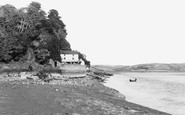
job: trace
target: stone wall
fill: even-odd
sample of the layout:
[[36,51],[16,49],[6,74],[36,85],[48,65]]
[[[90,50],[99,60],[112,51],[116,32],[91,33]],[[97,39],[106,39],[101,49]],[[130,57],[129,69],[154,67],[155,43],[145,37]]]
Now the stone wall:
[[62,64],[61,63],[60,68],[62,71],[62,72],[67,73],[82,73],[86,72],[86,68],[85,65],[73,64]]

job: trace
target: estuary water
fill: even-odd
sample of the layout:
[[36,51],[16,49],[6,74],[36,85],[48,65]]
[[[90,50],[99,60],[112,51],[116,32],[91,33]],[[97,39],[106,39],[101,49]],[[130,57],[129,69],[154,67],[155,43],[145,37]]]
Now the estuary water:
[[[126,100],[135,103],[155,109],[176,115],[185,115],[185,73],[123,73],[119,74],[116,74],[108,79],[105,85],[112,88],[116,89],[121,93],[126,96]],[[129,79],[134,79],[137,78],[137,82],[129,82]]]

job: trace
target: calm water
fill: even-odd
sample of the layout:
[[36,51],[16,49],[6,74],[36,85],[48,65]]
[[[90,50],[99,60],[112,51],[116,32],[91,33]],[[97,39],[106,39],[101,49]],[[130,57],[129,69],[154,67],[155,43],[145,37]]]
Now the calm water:
[[[117,89],[118,91],[126,96],[126,100],[155,109],[166,112],[176,115],[185,115],[185,73],[180,73],[182,74],[176,73],[122,73],[124,74],[119,74],[115,75],[108,80],[105,85],[109,87],[111,87]],[[139,80],[136,82],[129,82],[129,79],[133,79],[136,78]]]

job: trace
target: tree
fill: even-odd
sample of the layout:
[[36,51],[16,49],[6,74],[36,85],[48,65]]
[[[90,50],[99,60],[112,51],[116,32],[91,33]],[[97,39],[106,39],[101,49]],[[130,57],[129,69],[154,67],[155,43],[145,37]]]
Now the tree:
[[55,60],[53,61],[57,61],[61,62],[60,51],[60,42],[55,35],[50,33],[44,32],[42,34],[41,33],[39,37],[40,39],[40,47],[41,47],[48,50],[50,54],[49,58]]
[[67,33],[65,28],[66,26],[61,19],[61,17],[59,15],[58,11],[54,9],[51,9],[49,12],[48,19],[49,17],[49,22],[54,29],[55,35],[56,33],[58,40],[59,38],[60,44],[60,49],[63,50],[71,50],[71,47],[69,43],[66,39]]
[[41,9],[41,4],[37,2],[34,2],[30,3],[29,7],[34,7],[39,10]]
[[63,50],[71,50],[71,47],[69,42],[65,39],[67,34],[67,33],[63,31],[65,30],[60,29],[58,33],[58,38],[60,42],[60,49]]
[[48,63],[49,58],[50,54],[48,50],[46,49],[41,48],[43,49],[38,49],[34,50],[35,57],[35,61],[40,64],[44,64]]
[[7,4],[3,6],[0,7],[3,9],[3,17],[7,17],[6,18],[7,21],[12,20],[13,16],[17,14],[18,13],[16,8],[13,6],[9,4]]
[[50,23],[56,32],[58,32],[59,29],[66,30],[65,28],[66,26],[60,18],[61,18],[59,15],[58,11],[54,9],[51,9],[49,12],[48,18],[49,18]]
[[34,53],[30,54],[35,56],[36,61],[41,64],[46,64],[49,59],[53,59],[55,61],[61,61],[60,54],[60,50],[71,50],[69,42],[65,39],[67,34],[65,27],[67,27],[66,26],[61,19],[57,10],[51,9],[47,17],[46,14],[41,8],[41,4],[37,2],[31,2],[28,7],[25,7],[18,9],[11,5],[5,5],[1,7],[0,8],[0,62],[4,62],[9,63],[11,60],[18,61],[28,53],[28,49],[32,49]]

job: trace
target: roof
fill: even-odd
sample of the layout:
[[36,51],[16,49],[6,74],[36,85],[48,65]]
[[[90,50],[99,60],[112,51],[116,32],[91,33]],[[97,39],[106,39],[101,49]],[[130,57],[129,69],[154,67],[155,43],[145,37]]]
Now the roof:
[[60,54],[79,54],[79,52],[77,51],[70,51],[66,50],[62,50],[61,49]]

